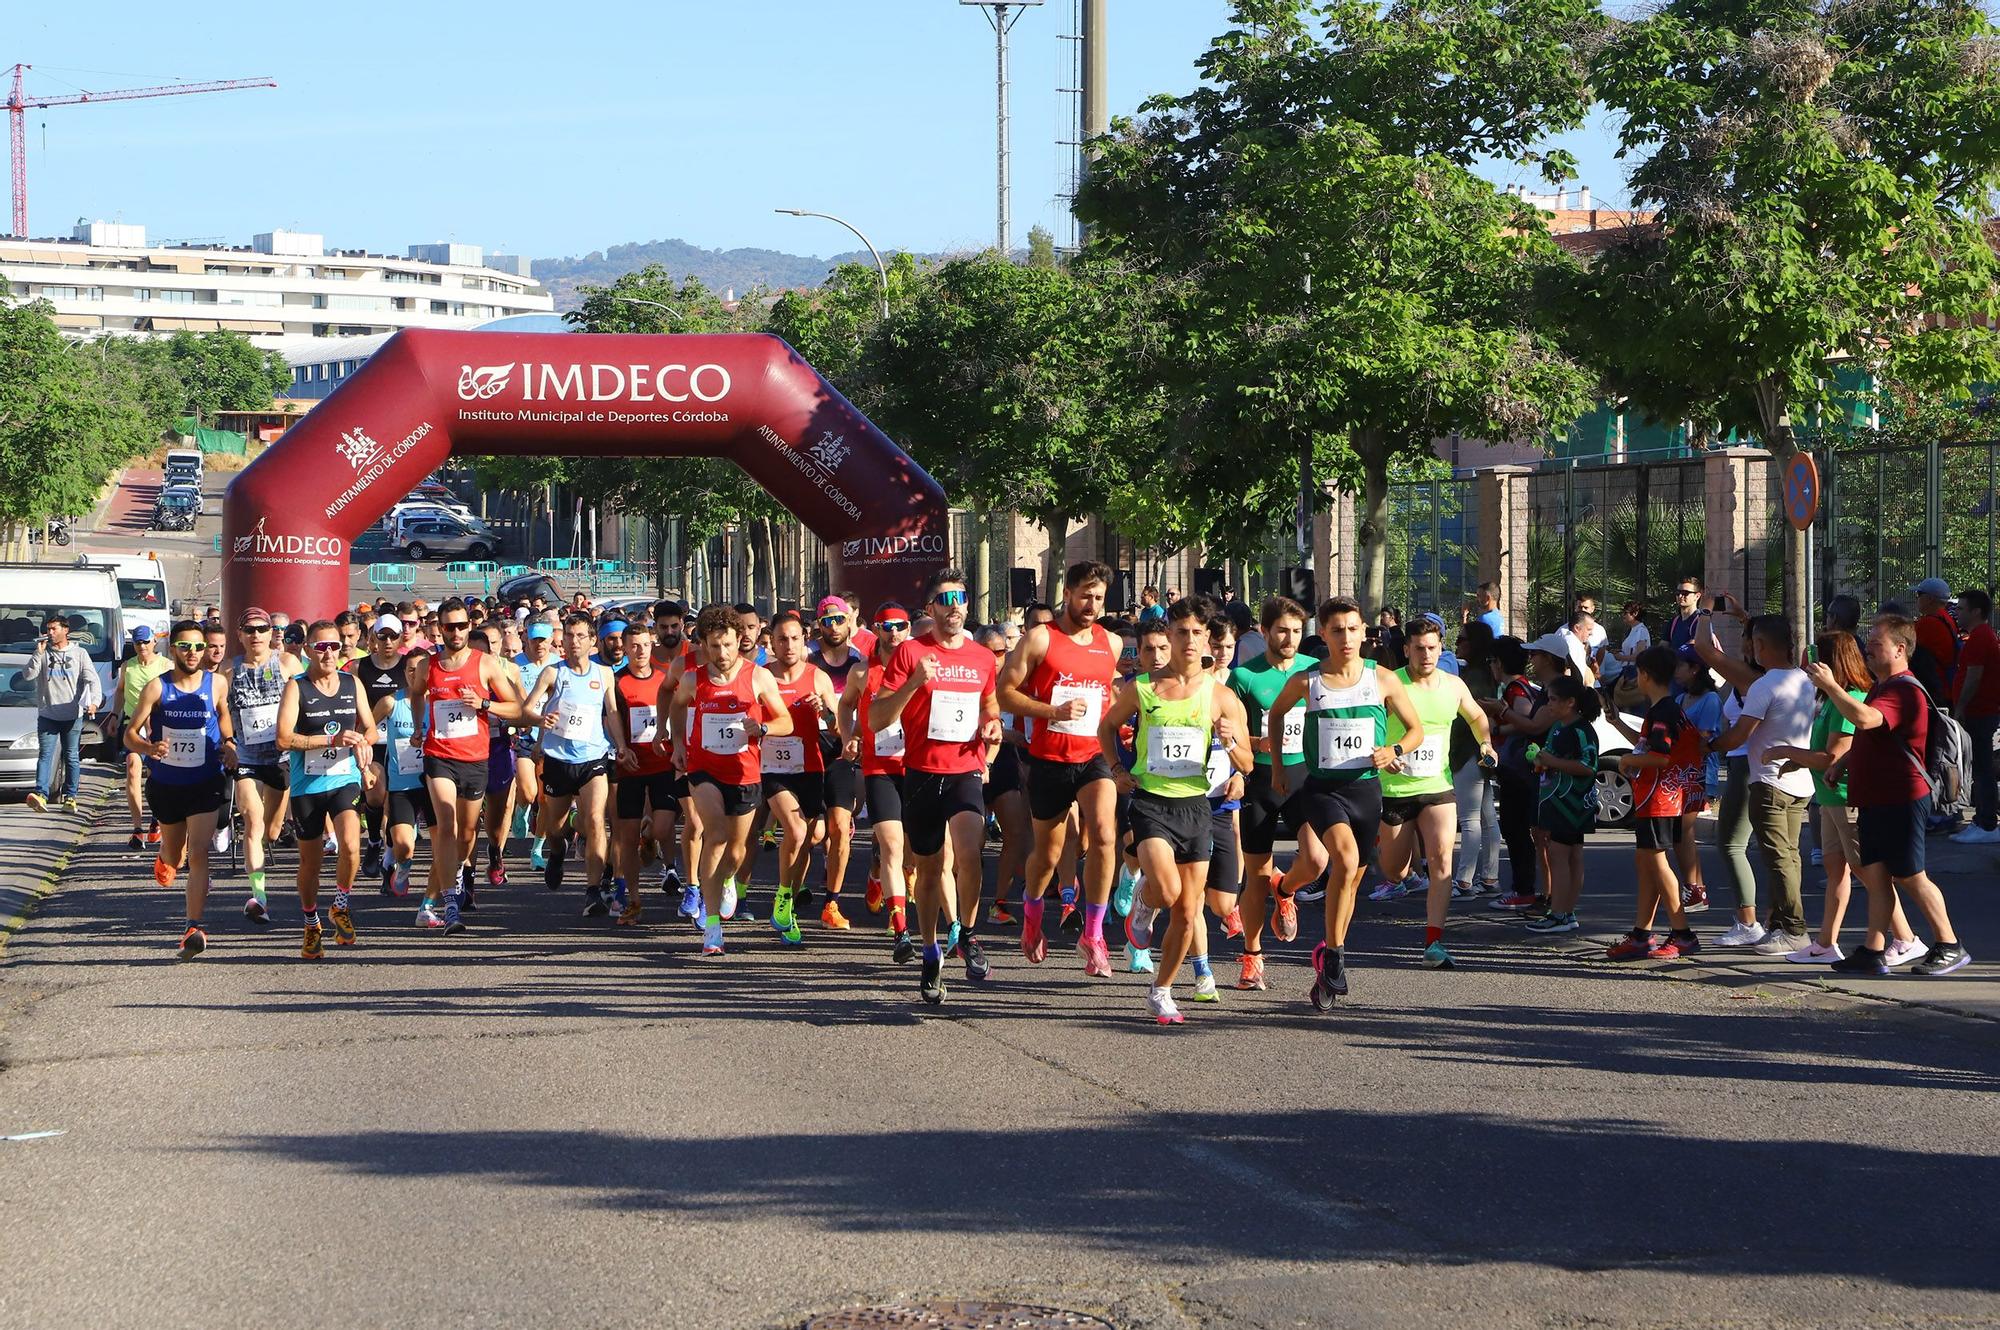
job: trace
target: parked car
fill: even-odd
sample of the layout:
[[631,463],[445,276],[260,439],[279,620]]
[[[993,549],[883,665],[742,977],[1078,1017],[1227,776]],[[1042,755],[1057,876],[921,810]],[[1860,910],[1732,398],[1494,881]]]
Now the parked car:
[[163,492],[157,497],[149,525],[151,529],[165,531],[192,531],[199,516],[199,499],[182,492]]
[[402,519],[394,544],[401,548],[407,558],[413,561],[424,561],[432,558],[482,560],[491,557],[499,548],[497,537],[482,527],[477,528],[447,516],[415,516]]
[[382,521],[383,528],[393,533],[401,519],[414,516],[447,516],[467,524],[484,526],[465,505],[456,502],[420,501],[407,500],[394,506],[385,516]]
[[199,487],[193,483],[177,483],[166,484],[160,492],[162,496],[171,495],[183,497],[189,500],[197,517],[205,515],[205,502]]
[[[1629,778],[1618,769],[1618,759],[1632,751],[1632,744],[1605,716],[1601,715],[1592,727],[1599,749],[1596,789],[1598,802],[1597,825],[1605,829],[1623,829],[1631,824],[1634,800],[1633,790]],[[1628,725],[1636,730],[1643,717],[1627,714],[1623,717]]]
[[[112,675],[124,633],[116,578],[111,568],[12,563],[0,567],[0,664],[0,788],[32,788],[38,751],[34,684],[19,677],[43,632],[44,617],[51,608],[60,609],[70,624],[72,642],[85,648],[98,674],[102,696],[113,700]],[[98,744],[103,736],[101,725],[111,711],[108,703],[85,725],[84,745]]]

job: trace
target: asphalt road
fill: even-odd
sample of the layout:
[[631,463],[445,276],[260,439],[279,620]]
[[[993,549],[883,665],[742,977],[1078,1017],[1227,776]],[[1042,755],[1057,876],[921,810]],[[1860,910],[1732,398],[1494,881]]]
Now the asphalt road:
[[[1362,908],[1352,998],[1320,1017],[1304,1001],[1313,918],[1296,944],[1272,946],[1272,992],[1229,992],[1174,1031],[1146,1024],[1141,978],[1085,979],[1071,952],[1032,968],[996,933],[994,980],[927,1011],[857,900],[852,935],[810,928],[805,952],[781,951],[759,924],[736,932],[727,960],[703,963],[685,926],[616,933],[520,870],[457,940],[415,934],[406,903],[366,898],[357,948],[297,960],[296,906],[280,895],[283,928],[258,933],[236,915],[241,883],[219,888],[209,957],[177,965],[178,893],[158,890],[110,818],[0,961],[0,1134],[63,1133],[0,1143],[0,1208],[7,1242],[0,1325],[782,1326],[829,1308],[901,1298],[986,1295],[1092,1310],[1119,1326],[1864,1325],[1999,1324],[2000,1023],[1811,988],[1710,962],[1615,969],[1583,941],[1534,939],[1483,910],[1463,910],[1448,934],[1460,969],[1421,970],[1417,903]],[[1589,852],[1595,916],[1611,918],[1629,884],[1629,851],[1609,838]]]

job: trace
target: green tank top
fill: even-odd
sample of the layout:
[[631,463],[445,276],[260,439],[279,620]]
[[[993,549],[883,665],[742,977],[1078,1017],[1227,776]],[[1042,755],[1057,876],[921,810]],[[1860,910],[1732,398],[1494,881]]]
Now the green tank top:
[[[1319,660],[1302,654],[1295,655],[1287,667],[1273,665],[1268,656],[1261,654],[1231,671],[1229,687],[1243,701],[1252,738],[1264,737],[1267,712],[1291,677],[1304,670],[1318,668]],[[1295,708],[1281,730],[1279,746],[1286,766],[1297,766],[1305,761],[1303,715]],[[1253,760],[1260,765],[1270,765],[1270,753],[1258,750]]]
[[1375,665],[1371,662],[1365,664],[1361,678],[1351,687],[1337,689],[1327,686],[1324,673],[1316,670],[1309,681],[1305,709],[1305,754],[1314,779],[1332,782],[1371,780],[1378,778],[1372,759],[1373,750],[1387,743],[1387,714],[1382,699]]
[[[1434,794],[1452,790],[1452,774],[1445,764],[1452,724],[1458,713],[1456,688],[1411,686],[1407,669],[1399,669],[1396,676],[1406,684],[1406,691],[1422,723],[1424,737],[1420,745],[1407,751],[1399,763],[1379,773],[1384,796],[1390,798]],[[1408,730],[1395,716],[1388,716],[1386,743],[1399,743]],[[1447,679],[1440,671],[1434,678]]]
[[1215,682],[1205,675],[1191,697],[1166,701],[1158,696],[1147,673],[1135,679],[1139,708],[1134,738],[1136,758],[1132,771],[1142,791],[1164,798],[1206,798],[1209,788],[1206,768],[1212,728],[1210,692]]

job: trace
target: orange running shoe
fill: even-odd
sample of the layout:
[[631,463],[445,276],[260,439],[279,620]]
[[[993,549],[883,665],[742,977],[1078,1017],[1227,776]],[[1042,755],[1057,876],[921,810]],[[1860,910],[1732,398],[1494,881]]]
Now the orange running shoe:
[[351,946],[356,944],[356,934],[351,913],[348,909],[337,907],[330,909],[330,919],[334,930],[336,946]]
[[1245,953],[1240,957],[1241,971],[1235,987],[1240,990],[1255,990],[1262,991],[1267,989],[1264,970],[1264,959],[1261,953]]
[[156,883],[162,887],[171,887],[177,879],[178,869],[174,866],[169,864],[162,858],[156,856],[153,872]]
[[848,930],[851,924],[839,908],[837,899],[829,899],[820,913],[820,921],[826,927],[837,930]]
[[1240,908],[1233,905],[1222,918],[1222,931],[1225,938],[1233,938],[1240,937],[1243,932],[1243,926]]
[[1008,910],[1005,903],[995,903],[989,915],[989,921],[996,925],[1011,925],[1017,922],[1017,917]]
[[866,906],[870,913],[880,913],[883,908],[885,896],[882,884],[877,877],[871,876],[867,882],[865,897]]
[[1297,939],[1299,926],[1297,905],[1293,897],[1280,895],[1276,900],[1272,926],[1274,934],[1279,940],[1288,942]]
[[302,950],[301,955],[303,959],[312,960],[322,959],[324,954],[322,930],[320,925],[315,921],[305,925]]
[[184,934],[179,947],[178,958],[182,960],[192,959],[201,955],[205,951],[207,943],[205,931],[198,925],[189,927]]
[[632,898],[614,919],[614,924],[618,926],[636,926],[642,922],[643,915],[642,906],[638,899]]

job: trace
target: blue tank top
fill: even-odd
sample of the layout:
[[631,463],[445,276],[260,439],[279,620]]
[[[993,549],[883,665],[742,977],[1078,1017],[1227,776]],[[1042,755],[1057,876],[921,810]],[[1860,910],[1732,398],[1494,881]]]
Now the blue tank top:
[[[294,732],[301,737],[329,737],[361,728],[362,691],[358,679],[348,673],[335,674],[335,692],[330,696],[319,691],[309,677],[302,677],[297,683],[299,700]],[[290,751],[290,789],[293,794],[315,794],[362,783],[361,764],[350,747]]]
[[164,785],[195,786],[213,783],[221,778],[219,718],[214,704],[213,673],[203,671],[196,689],[184,690],[174,683],[171,673],[160,676],[161,698],[151,717],[149,737],[156,742],[164,738],[170,746],[166,758],[146,758],[149,778]]
[[607,689],[611,688],[612,670],[601,664],[588,664],[580,674],[560,661],[554,665],[555,684],[542,709],[556,711],[558,724],[542,729],[542,750],[546,756],[572,764],[590,762],[606,757],[612,749],[604,728],[603,713]]
[[391,709],[381,728],[387,742],[386,759],[388,789],[398,792],[417,789],[423,785],[421,742],[423,737],[420,727],[423,712],[412,710],[407,693],[399,692],[395,695]]

